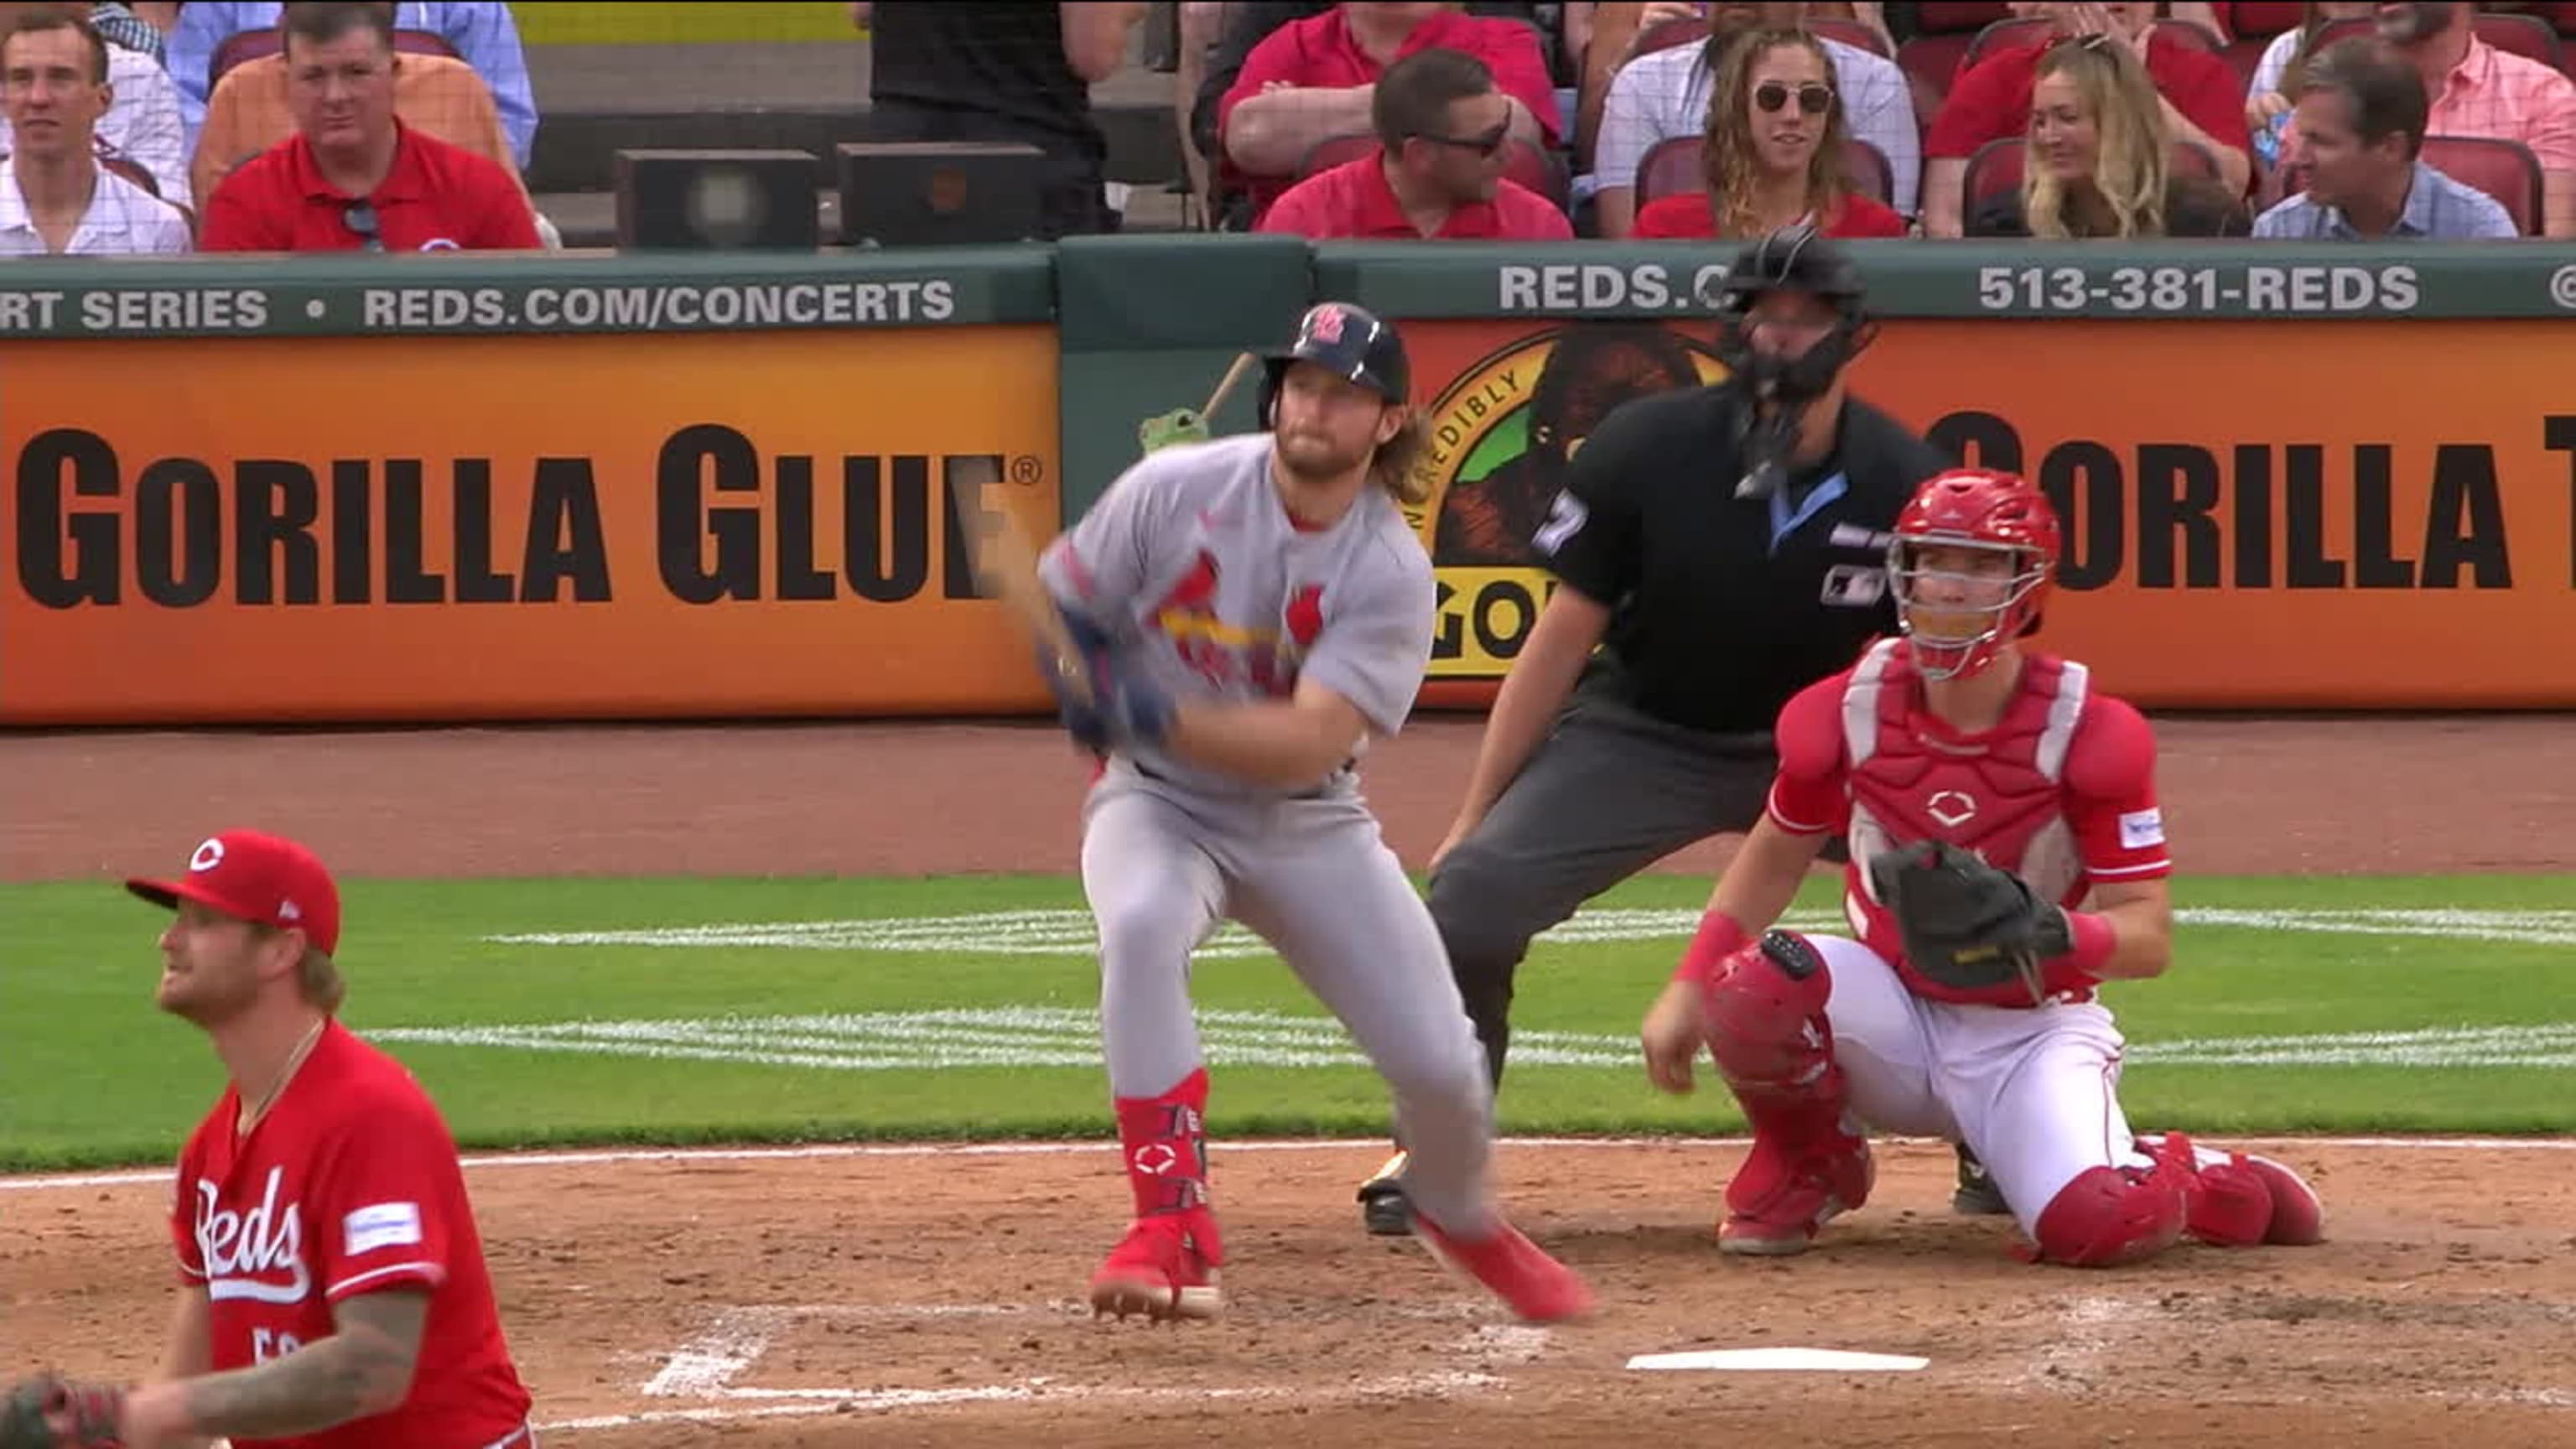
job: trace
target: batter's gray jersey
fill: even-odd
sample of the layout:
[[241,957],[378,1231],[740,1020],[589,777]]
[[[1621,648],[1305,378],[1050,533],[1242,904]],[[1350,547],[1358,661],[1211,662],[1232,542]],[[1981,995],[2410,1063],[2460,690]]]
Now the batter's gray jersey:
[[[1306,679],[1349,699],[1377,735],[1394,735],[1408,715],[1427,668],[1435,620],[1435,585],[1429,556],[1390,497],[1372,487],[1330,528],[1307,530],[1290,520],[1270,475],[1272,440],[1266,432],[1161,448],[1130,467],[1041,560],[1042,579],[1053,594],[1132,645],[1146,675],[1181,700],[1240,702],[1287,698]],[[1262,786],[1196,768],[1156,750],[1138,749],[1133,761],[1164,780],[1213,794],[1260,793]]]

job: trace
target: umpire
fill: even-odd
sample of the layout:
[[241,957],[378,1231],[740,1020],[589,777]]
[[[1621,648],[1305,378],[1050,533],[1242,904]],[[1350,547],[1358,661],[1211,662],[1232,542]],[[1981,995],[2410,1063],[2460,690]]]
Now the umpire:
[[[1495,700],[1460,813],[1432,863],[1429,901],[1498,1089],[1505,1060],[1514,975],[1534,936],[1566,920],[1583,903],[1676,850],[1718,833],[1747,831],[1760,819],[1776,764],[1772,727],[1795,692],[1850,665],[1871,639],[1897,629],[1882,570],[1888,533],[1917,484],[1954,463],[1891,417],[1848,394],[1845,368],[1873,339],[1861,278],[1846,254],[1803,225],[1772,233],[1739,252],[1716,298],[1725,382],[1644,396],[1618,407],[1577,453],[1535,545],[1558,581]],[[1358,1191],[1369,1232],[1400,1235],[1406,1223],[1401,1151]]]

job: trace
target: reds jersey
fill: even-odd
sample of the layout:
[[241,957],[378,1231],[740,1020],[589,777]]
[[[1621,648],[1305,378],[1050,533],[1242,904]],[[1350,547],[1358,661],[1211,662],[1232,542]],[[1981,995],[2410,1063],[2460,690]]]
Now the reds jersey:
[[[1138,646],[1142,670],[1178,700],[1244,701],[1289,698],[1301,680],[1313,680],[1348,699],[1380,735],[1398,732],[1427,670],[1434,624],[1435,588],[1429,556],[1392,500],[1372,486],[1330,527],[1311,530],[1291,520],[1271,478],[1272,438],[1260,433],[1161,448],[1131,467],[1044,557],[1040,572],[1052,593]],[[1255,788],[1148,750],[1137,761],[1155,774],[1219,794]]]
[[1924,839],[1950,842],[2018,875],[2040,896],[2072,909],[2100,882],[2156,879],[2171,872],[2153,781],[2154,740],[2146,719],[2124,701],[2091,692],[2086,666],[2044,655],[2026,654],[2021,679],[1998,727],[1976,736],[1957,733],[1928,711],[1907,644],[1887,639],[1872,646],[1855,667],[1803,690],[1783,709],[1777,730],[1781,765],[1766,811],[1779,828],[1810,835],[1842,829],[1850,843],[1844,910],[1855,932],[1917,995],[1940,1000],[2029,1007],[2029,993],[2017,982],[1980,992],[1930,982],[1904,960],[1897,923],[1872,894],[1865,863],[1882,852]]
[[171,1222],[183,1282],[208,1289],[214,1371],[246,1368],[328,1338],[335,1330],[332,1306],[348,1297],[400,1287],[433,1293],[410,1395],[398,1410],[293,1440],[233,1440],[236,1449],[469,1449],[501,1441],[525,1424],[531,1403],[508,1354],[453,1142],[431,1101],[404,1067],[331,1020],[284,1093],[246,1139],[236,1132],[240,1098],[230,1087],[183,1149]]

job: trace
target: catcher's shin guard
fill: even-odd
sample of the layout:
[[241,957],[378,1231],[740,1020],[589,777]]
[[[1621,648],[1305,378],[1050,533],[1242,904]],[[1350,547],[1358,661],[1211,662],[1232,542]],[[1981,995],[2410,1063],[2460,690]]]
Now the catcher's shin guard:
[[1753,1129],[1754,1145],[1725,1190],[1728,1214],[1718,1227],[1722,1250],[1748,1255],[1802,1252],[1827,1220],[1863,1206],[1875,1181],[1868,1143],[1846,1123],[1847,1083],[1833,1060],[1826,1010],[1831,981],[1821,954],[1801,936],[1775,931],[1731,956],[1710,981],[1704,1007],[1712,1056],[1744,1110]]

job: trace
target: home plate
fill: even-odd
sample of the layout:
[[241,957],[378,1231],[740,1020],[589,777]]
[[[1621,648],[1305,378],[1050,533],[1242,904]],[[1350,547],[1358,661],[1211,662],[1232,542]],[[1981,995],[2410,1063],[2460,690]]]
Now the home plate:
[[1747,1349],[1693,1351],[1633,1356],[1625,1366],[1630,1370],[1661,1371],[1804,1371],[1875,1372],[1920,1370],[1929,1364],[1927,1358],[1793,1347],[1770,1347]]

